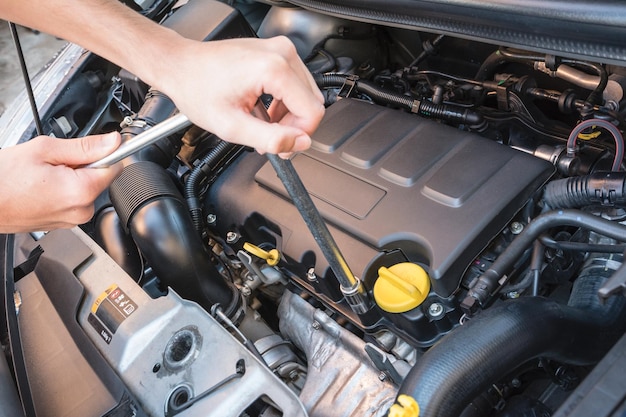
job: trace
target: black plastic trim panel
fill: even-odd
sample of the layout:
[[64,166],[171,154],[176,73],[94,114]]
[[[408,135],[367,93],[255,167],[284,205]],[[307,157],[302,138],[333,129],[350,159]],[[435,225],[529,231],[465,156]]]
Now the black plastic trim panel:
[[583,1],[583,0],[558,1],[535,0],[490,0],[486,1],[450,0],[425,1],[421,0],[364,0],[323,1],[315,0],[290,0],[289,2],[307,9],[327,14],[393,26],[418,29],[426,31],[446,34],[500,45],[520,47],[547,53],[578,58],[591,59],[607,63],[623,64],[626,60],[626,3],[618,0]]

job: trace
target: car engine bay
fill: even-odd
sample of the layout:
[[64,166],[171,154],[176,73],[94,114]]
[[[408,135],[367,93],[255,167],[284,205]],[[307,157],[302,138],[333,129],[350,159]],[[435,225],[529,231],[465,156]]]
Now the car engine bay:
[[[626,410],[626,308],[626,222],[626,178],[623,135],[626,119],[626,51],[621,43],[626,9],[608,1],[595,8],[576,1],[569,6],[577,28],[568,28],[561,1],[534,16],[518,2],[485,2],[485,9],[472,15],[466,2],[386,2],[150,0],[131,2],[140,12],[187,37],[207,41],[238,37],[289,37],[326,99],[326,112],[309,149],[290,159],[341,252],[337,257],[354,275],[354,282],[341,281],[322,241],[312,231],[266,157],[192,125],[123,160],[124,170],[98,202],[93,220],[75,229],[3,238],[3,274],[15,280],[15,298],[5,285],[4,321],[15,303],[18,326],[2,325],[12,364],[23,363],[29,382],[18,385],[22,401],[30,400],[37,416],[383,416],[444,417],[619,416]],[[128,72],[74,45],[68,45],[40,77],[35,91],[48,96],[41,112],[45,133],[61,139],[118,130],[126,142],[178,112],[172,101]],[[31,122],[16,109],[0,119],[0,133],[22,143],[35,135]],[[600,14],[614,17],[602,28],[592,21]],[[551,18],[555,27],[533,26]]]

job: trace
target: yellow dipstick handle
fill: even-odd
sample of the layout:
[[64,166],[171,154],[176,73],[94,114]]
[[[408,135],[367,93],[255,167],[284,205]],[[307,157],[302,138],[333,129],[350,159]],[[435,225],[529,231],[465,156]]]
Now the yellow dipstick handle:
[[243,246],[244,250],[259,258],[264,259],[268,265],[273,266],[277,265],[280,260],[280,254],[277,249],[273,249],[269,251],[266,251],[252,244],[246,242]]

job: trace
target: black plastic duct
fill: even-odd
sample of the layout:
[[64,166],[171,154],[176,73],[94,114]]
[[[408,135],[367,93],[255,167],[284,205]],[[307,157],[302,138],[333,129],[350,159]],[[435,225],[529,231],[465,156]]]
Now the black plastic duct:
[[194,226],[183,198],[165,170],[154,162],[138,162],[126,167],[110,188],[111,199],[122,222],[162,283],[173,288],[184,298],[196,301],[209,311],[216,304],[220,305],[225,314],[232,316],[237,310],[240,301],[237,290],[217,272]]
[[109,255],[125,272],[136,280],[139,280],[143,272],[143,267],[137,247],[125,230],[125,226],[121,224],[120,218],[112,206],[109,206],[99,211],[95,219],[95,239],[98,243]]
[[424,355],[404,380],[398,393],[412,396],[419,404],[421,417],[444,417],[458,416],[469,403],[492,384],[522,364],[534,358],[543,357],[570,364],[585,365],[597,362],[623,333],[626,300],[621,297],[612,299],[603,306],[598,302],[597,291],[612,271],[599,271],[595,269],[577,279],[567,306],[544,298],[534,297],[507,301],[498,306],[483,312],[446,336]]

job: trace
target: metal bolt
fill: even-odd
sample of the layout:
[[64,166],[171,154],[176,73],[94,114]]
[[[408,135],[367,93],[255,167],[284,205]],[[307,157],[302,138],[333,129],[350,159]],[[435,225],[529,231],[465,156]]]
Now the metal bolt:
[[292,380],[296,380],[298,377],[299,376],[297,371],[295,370],[293,370],[289,372],[289,378]]
[[521,223],[516,221],[511,223],[510,228],[512,234],[516,235],[520,234],[523,230],[524,229],[524,225]]
[[381,381],[385,381],[387,379],[387,375],[383,372],[380,372],[378,376],[378,379]]
[[319,330],[321,327],[320,323],[318,321],[314,321],[312,322],[312,326],[315,330]]
[[235,232],[231,231],[227,233],[226,238],[226,242],[230,244],[234,243],[238,241],[240,236]]
[[517,388],[521,387],[522,383],[521,382],[518,378],[515,378],[511,380],[511,386],[515,388]]
[[133,122],[133,118],[129,116],[125,116],[120,124],[121,127],[123,128],[128,126],[132,124]]
[[520,297],[520,293],[516,291],[512,291],[507,293],[507,298],[512,299],[516,299]]
[[309,268],[306,275],[308,280],[311,281],[317,281],[317,277],[315,273],[315,269],[313,268]]
[[442,316],[445,312],[445,310],[442,304],[438,303],[432,303],[428,308],[428,314],[433,318],[438,318]]
[[206,218],[207,223],[210,225],[212,225],[216,223],[217,217],[215,214],[208,214]]

